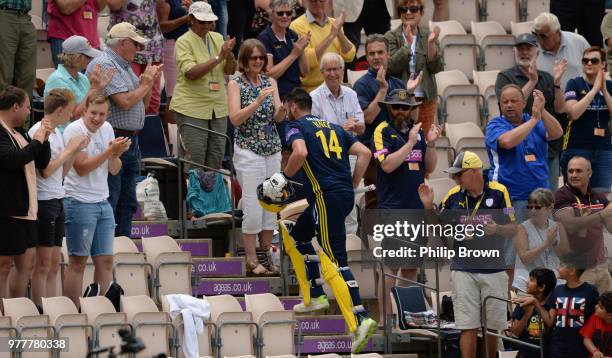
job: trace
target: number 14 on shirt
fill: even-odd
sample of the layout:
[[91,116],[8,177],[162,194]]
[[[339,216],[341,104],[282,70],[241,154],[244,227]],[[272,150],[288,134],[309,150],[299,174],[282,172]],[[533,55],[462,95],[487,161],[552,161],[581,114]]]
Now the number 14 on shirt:
[[334,152],[338,160],[342,159],[342,147],[340,146],[338,138],[335,131],[333,129],[329,131],[329,140],[327,139],[323,130],[319,130],[314,134],[320,139],[324,153],[327,158],[330,158],[330,152]]

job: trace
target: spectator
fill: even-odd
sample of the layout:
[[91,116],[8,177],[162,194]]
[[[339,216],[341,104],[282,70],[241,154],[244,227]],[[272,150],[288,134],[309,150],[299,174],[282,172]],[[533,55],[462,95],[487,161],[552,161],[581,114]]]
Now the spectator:
[[309,67],[309,73],[301,79],[303,87],[309,92],[313,90],[323,83],[323,78],[320,72],[316,71],[321,66],[319,62],[325,52],[335,52],[341,55],[343,59],[346,63],[350,63],[355,56],[356,50],[355,46],[351,43],[345,35],[342,29],[344,22],[345,14],[340,14],[337,19],[331,18],[326,15],[324,11],[327,0],[305,0],[306,13],[296,19],[291,23],[290,28],[300,36],[304,36],[310,33],[310,41],[304,51]]
[[[459,247],[496,249],[503,255],[503,242],[515,235],[516,229],[512,207],[506,187],[499,183],[492,181],[485,183],[482,173],[482,162],[476,154],[470,151],[463,151],[457,157],[448,171],[459,184],[448,192],[441,204],[440,219],[445,222],[455,218],[459,223],[468,222],[479,223],[484,226],[485,236],[474,237],[470,240],[454,241],[455,250]],[[460,350],[463,358],[475,358],[478,332],[482,325],[481,315],[483,297],[494,296],[506,299],[508,294],[508,277],[505,271],[506,265],[487,260],[483,261],[454,257],[451,262],[451,278],[453,286],[453,299],[455,319],[455,327],[460,330]],[[488,328],[492,330],[507,330],[507,304],[501,301],[490,300],[486,308]],[[433,189],[425,184],[420,184],[418,192],[425,209],[433,210]],[[494,358],[496,353],[497,337],[489,335],[487,339],[489,350],[488,358]],[[480,203],[492,203],[482,214],[478,215]]]
[[238,57],[238,64],[241,75],[230,81],[228,85],[228,101],[230,120],[235,128],[234,162],[238,178],[242,191],[242,204],[244,215],[242,226],[242,240],[245,247],[247,271],[254,275],[278,274],[278,270],[271,262],[267,269],[258,262],[256,252],[256,238],[259,237],[261,249],[268,253],[271,246],[274,231],[277,227],[275,213],[265,211],[258,203],[257,186],[275,173],[280,172],[281,156],[281,145],[279,136],[273,123],[284,120],[286,112],[280,100],[276,81],[261,72],[266,68],[268,59],[264,45],[259,40],[249,39],[242,44]]
[[35,249],[37,239],[36,224],[38,204],[36,193],[36,168],[43,169],[47,166],[51,155],[50,146],[47,139],[52,129],[48,120],[44,120],[38,130],[31,139],[22,127],[30,113],[29,95],[22,89],[8,85],[0,94],[0,166],[2,173],[0,177],[0,229],[6,239],[0,240],[0,297],[7,297],[6,290],[9,272],[14,261],[15,274],[10,283],[10,297],[25,297],[27,292],[27,286],[34,263]]
[[[3,45],[3,49],[0,53],[0,91],[11,85],[24,89],[28,95],[33,93],[36,77],[37,32],[28,13],[32,7],[32,0],[0,0],[0,41]],[[24,128],[29,128],[29,117],[24,124]]]
[[612,356],[612,342],[610,341],[612,334],[612,291],[608,291],[600,295],[596,307],[595,312],[580,331],[581,336],[583,336],[583,342],[591,357],[596,358],[603,358]]
[[384,0],[384,5],[382,0],[330,0],[333,4],[333,13],[337,16],[344,12],[346,16],[343,28],[346,37],[352,42],[356,49],[360,47],[361,32],[363,28],[366,35],[375,34],[385,34],[390,28],[390,21],[394,13],[394,0]]
[[138,78],[130,65],[138,51],[146,40],[136,32],[134,25],[127,23],[120,23],[112,27],[107,36],[107,47],[102,54],[91,61],[87,68],[87,74],[92,76],[99,64],[102,71],[114,68],[114,74],[112,79],[105,88],[105,94],[110,97],[110,107],[108,113],[108,124],[112,126],[116,137],[131,138],[129,150],[121,152],[121,158],[122,165],[118,171],[112,171],[108,177],[109,201],[114,212],[115,223],[117,224],[116,232],[118,236],[131,236],[132,217],[138,206],[135,190],[135,180],[140,171],[139,158],[140,154],[137,134],[144,127],[145,108],[149,102],[154,84],[161,74],[161,66],[150,65]]
[[107,4],[107,0],[50,0],[47,6],[47,10],[49,17],[47,32],[47,36],[51,47],[51,53],[53,62],[56,68],[60,63],[59,55],[63,52],[62,42],[72,36],[78,35],[86,38],[93,48],[100,49],[100,44],[97,26],[98,26],[98,13],[104,10]]
[[559,257],[570,253],[570,248],[564,227],[550,219],[554,206],[554,196],[550,190],[542,188],[536,188],[529,196],[527,207],[529,211],[529,219],[518,226],[517,234],[513,239],[517,254],[512,287],[521,292],[533,293],[529,292],[530,273],[537,268],[545,268],[553,271],[558,275],[556,270],[559,265]]
[[533,34],[537,37],[542,53],[538,56],[537,67],[540,70],[548,73],[554,76],[554,66],[563,60],[567,60],[567,68],[565,72],[561,77],[560,88],[565,93],[565,86],[570,79],[581,76],[582,72],[581,58],[584,50],[590,46],[588,42],[580,35],[573,32],[566,31],[562,31],[557,16],[550,13],[542,13],[534,19],[534,29]]
[[612,109],[612,81],[605,79],[605,53],[598,47],[592,47],[584,51],[583,58],[584,75],[570,80],[567,85],[565,94],[566,108],[570,121],[565,135],[561,165],[565,173],[569,159],[575,156],[581,156],[590,160],[593,166],[593,173],[590,184],[593,188],[609,192],[612,185],[612,136],[610,128],[610,113]]
[[[408,92],[412,94],[418,84],[418,80],[411,80],[408,84],[395,77],[387,76],[388,63],[389,59],[389,46],[388,41],[384,36],[377,34],[368,36],[365,45],[367,59],[369,66],[368,72],[356,81],[354,88],[358,96],[360,105],[364,113],[365,131],[358,139],[365,145],[370,147],[373,133],[375,128],[384,121],[389,121],[389,116],[385,106],[379,106],[379,102],[383,101],[390,92],[396,89],[406,89],[408,86]],[[375,184],[376,178],[375,161],[371,161],[364,176],[364,184],[367,185]],[[376,194],[372,192],[366,192],[366,208],[376,208]]]
[[229,0],[227,5],[228,13],[232,16],[228,16],[227,29],[227,33],[229,37],[235,39],[238,49],[244,40],[254,37],[252,31],[251,27],[256,9],[255,0]]
[[[563,93],[560,88],[561,78],[568,62],[564,59],[554,66],[554,78],[548,73],[537,69],[537,60],[539,53],[536,36],[528,33],[517,36],[514,49],[517,65],[500,72],[497,77],[495,88],[497,98],[501,98],[501,89],[508,84],[516,84],[521,88],[524,96],[527,100],[525,109],[525,113],[531,115],[533,103],[533,90],[537,89],[543,93],[545,101],[543,116],[549,116],[558,117],[557,113],[564,113],[564,106]],[[559,168],[560,140],[548,141],[548,152],[547,159],[549,174],[549,188],[556,191],[559,180]]]
[[[100,66],[96,66],[90,74],[90,79],[83,72],[87,67],[93,58],[97,57],[103,53],[92,48],[86,38],[74,35],[68,38],[62,44],[62,53],[58,55],[62,63],[58,65],[57,70],[52,73],[46,81],[44,94],[45,98],[53,89],[62,88],[68,89],[73,93],[77,105],[74,109],[71,119],[78,119],[85,112],[85,99],[90,95],[104,89],[108,85],[114,74],[114,69],[112,68],[102,71]],[[61,124],[57,127],[61,133],[69,123]]]
[[612,14],[607,13],[604,17],[601,26],[601,31],[603,39],[604,48],[608,50],[607,62],[608,64],[608,71],[612,70],[612,40],[611,42],[612,36]]
[[[227,129],[227,99],[223,76],[233,74],[235,69],[235,61],[231,51],[236,43],[234,39],[223,40],[220,34],[213,32],[214,22],[217,18],[207,3],[203,2],[194,2],[189,10],[191,29],[177,40],[175,54],[179,73],[175,90],[176,95],[170,105],[170,109],[176,113],[179,127],[184,123],[203,127],[225,135]],[[182,132],[182,139],[187,155],[192,161],[203,164],[212,168],[220,168],[223,160],[225,148],[225,139],[218,136],[210,136],[205,132],[186,127]]]
[[[511,327],[510,331],[523,342],[539,346],[541,344],[544,351],[544,357],[548,357],[548,351],[550,336],[545,329],[542,318],[539,313],[534,304],[524,304],[515,306],[511,319]],[[526,293],[532,296],[535,301],[541,306],[545,305],[550,294],[556,286],[557,279],[555,272],[547,268],[540,267],[535,268],[528,272],[528,280],[525,285]],[[518,345],[518,358],[541,358],[539,350]]]
[[[344,62],[341,56],[336,53],[331,52],[323,55],[320,66],[323,77],[325,82],[311,93],[313,103],[312,108],[312,114],[322,119],[340,126],[345,130],[355,135],[359,135],[363,134],[365,127],[363,116],[363,112],[359,104],[356,92],[348,87],[341,85],[344,69]],[[345,221],[345,229],[348,234],[356,234],[358,228],[357,213],[356,206],[347,217]],[[353,174],[356,161],[356,156],[349,156],[349,161],[351,168]]]
[[556,286],[544,306],[532,296],[517,297],[516,302],[522,306],[533,305],[538,311],[547,327],[551,328],[548,353],[550,357],[569,358],[588,358],[587,352],[582,342],[579,331],[589,319],[594,312],[598,294],[595,287],[585,282],[581,282],[580,278],[584,268],[581,258],[576,256],[564,256],[559,267],[559,278],[566,280],[565,284]]
[[544,114],[545,97],[540,90],[533,90],[533,105],[531,111],[531,115],[524,113],[526,102],[525,97],[520,87],[514,84],[510,84],[503,87],[500,92],[499,102],[502,115],[491,120],[486,127],[486,133],[485,142],[491,165],[489,172],[489,180],[497,181],[508,188],[514,209],[525,209],[527,205],[527,200],[530,193],[538,187],[548,187],[547,148],[547,140],[553,140],[559,138],[562,134],[562,128],[553,116]]
[[601,23],[604,17],[606,8],[604,0],[587,0],[579,2],[572,0],[550,0],[550,11],[558,17],[562,30],[573,33],[576,32],[584,36],[589,43],[594,46],[602,46],[602,38],[598,27]]
[[421,85],[416,88],[414,93],[417,101],[422,102],[421,106],[412,114],[423,126],[424,133],[428,133],[434,120],[437,109],[437,90],[435,74],[443,70],[443,65],[439,45],[437,39],[441,29],[436,25],[432,32],[420,25],[424,10],[423,0],[399,0],[397,9],[402,22],[397,28],[387,32],[385,36],[389,43],[389,50],[390,54],[388,66],[389,74],[399,78],[403,81],[407,81],[411,76],[415,77],[422,72],[424,77]]
[[112,107],[104,94],[96,94],[86,98],[86,111],[82,118],[70,124],[64,132],[64,142],[68,143],[74,138],[89,137],[89,142],[85,149],[77,154],[73,164],[64,181],[66,196],[64,200],[66,223],[66,241],[69,260],[67,269],[64,275],[64,295],[70,298],[78,307],[83,281],[83,274],[90,255],[94,265],[94,282],[100,285],[102,292],[106,292],[112,280],[114,227],[115,221],[112,208],[108,200],[110,188],[107,182],[108,175],[118,175],[122,165],[120,156],[131,148],[130,137],[115,137],[112,126],[106,120]]
[[[64,197],[63,178],[71,167],[76,155],[88,145],[90,139],[85,135],[72,138],[69,143],[65,143],[58,127],[68,123],[76,106],[75,96],[70,90],[63,88],[58,88],[49,92],[45,99],[44,111],[46,119],[54,130],[49,136],[48,140],[51,148],[51,159],[46,168],[37,171],[36,182],[38,203],[36,255],[36,261],[31,280],[33,302],[38,305],[42,305],[41,297],[53,297],[57,295],[56,289],[56,280],[60,265],[61,248],[64,235],[64,213],[62,201]],[[34,136],[42,126],[42,122],[37,122],[29,131],[29,136]]]
[[568,182],[555,193],[555,220],[563,224],[568,236],[571,250],[576,254],[581,255],[586,258],[586,270],[581,279],[596,286],[599,292],[604,292],[612,290],[612,282],[604,253],[605,249],[603,234],[604,227],[612,233],[612,205],[608,201],[605,195],[592,190],[589,180],[592,175],[591,163],[587,158],[576,156],[569,160],[567,172]]
[[[145,45],[136,54],[130,64],[136,76],[142,75],[150,64],[157,66],[162,63],[162,51],[164,43],[164,39],[159,24],[157,13],[157,0],[107,0],[108,6],[111,12],[110,21],[111,28],[116,25],[125,22],[132,24],[146,41],[140,45]],[[154,79],[150,99],[145,107],[145,113],[148,115],[158,115],[159,113],[161,91],[160,84],[160,75]],[[111,105],[111,118],[113,111]]]
[[[420,104],[406,90],[397,89],[390,92],[381,105],[386,106],[390,121],[381,122],[375,129],[372,150],[377,163],[376,178],[377,209],[422,209],[423,205],[418,196],[418,186],[425,181],[425,176],[435,168],[437,159],[435,150],[426,149],[435,146],[435,142],[441,134],[441,126],[433,125],[427,135],[422,129],[422,122],[414,123],[410,118],[411,111],[417,108]],[[417,268],[421,266],[422,260],[413,262],[402,260],[401,265],[394,264],[395,260],[386,260],[387,273],[399,273],[405,278],[413,281],[417,281]],[[382,242],[384,250],[401,249],[406,243],[393,238]],[[395,279],[391,278],[385,278],[388,291],[382,294],[388,296]],[[386,300],[388,312],[390,311],[390,300]],[[379,296],[379,305],[383,304],[382,296]]]
[[[216,22],[215,28],[215,32],[220,33],[224,39],[227,37],[228,17],[228,3],[227,5],[228,0],[208,0],[208,2],[211,6],[213,12],[218,16],[218,20]],[[229,0],[230,2],[233,0]]]

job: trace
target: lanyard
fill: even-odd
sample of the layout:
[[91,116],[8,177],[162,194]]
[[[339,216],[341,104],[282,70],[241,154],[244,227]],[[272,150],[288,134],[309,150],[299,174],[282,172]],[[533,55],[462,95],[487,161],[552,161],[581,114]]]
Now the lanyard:
[[[471,223],[485,195],[484,191],[483,191],[472,212],[468,217],[467,222],[468,224]],[[469,214],[470,211],[469,212],[468,200],[468,195],[466,192],[465,203],[466,209]]]
[[[581,216],[583,216],[583,212],[582,210],[583,206],[579,198],[575,194],[575,198],[577,202],[579,211]],[[588,196],[588,207],[590,208],[591,206],[590,193]]]
[[[340,123],[344,120],[348,119],[348,114],[345,110],[344,101],[344,97],[342,97],[342,93],[341,92],[339,97],[340,101],[340,112],[338,113],[336,105],[337,101],[335,99],[333,100],[328,96],[327,95],[327,99],[336,117],[336,120]],[[330,91],[330,94],[333,98],[333,93],[332,95]],[[344,118],[343,119],[342,114],[344,114]],[[340,88],[340,92],[342,91]]]
[[[599,90],[594,99],[593,102],[596,108],[596,114],[597,128],[601,128],[600,121],[600,114],[601,106],[603,103],[599,97],[598,99],[598,97],[601,92],[601,90]],[[583,77],[583,80],[587,88],[587,94],[591,89],[587,81]]]

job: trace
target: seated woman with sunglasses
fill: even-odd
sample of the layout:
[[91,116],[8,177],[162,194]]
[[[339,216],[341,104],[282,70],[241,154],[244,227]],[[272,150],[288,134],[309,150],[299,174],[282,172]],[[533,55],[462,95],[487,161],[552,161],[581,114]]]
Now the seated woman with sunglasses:
[[512,287],[521,292],[527,292],[527,283],[529,279],[529,272],[538,267],[553,270],[558,278],[557,269],[560,263],[559,257],[569,253],[570,247],[564,227],[552,220],[551,215],[554,208],[554,195],[549,189],[537,188],[529,195],[528,202],[529,219],[519,225],[517,233],[513,240],[517,253],[514,276]]
[[427,134],[433,122],[437,107],[437,90],[435,78],[435,74],[443,70],[443,66],[439,44],[437,40],[441,29],[436,26],[431,33],[427,28],[420,25],[424,10],[423,0],[399,0],[397,10],[402,22],[400,26],[387,32],[385,36],[389,43],[389,50],[390,56],[388,66],[388,74],[400,78],[405,82],[412,76],[416,76],[419,72],[423,73],[423,78],[421,83],[414,92],[417,101],[423,103],[413,115],[423,124],[423,129]]
[[238,66],[241,74],[230,81],[228,85],[228,103],[230,120],[235,128],[234,161],[238,179],[242,189],[242,204],[244,215],[242,224],[243,242],[245,249],[247,271],[253,275],[269,275],[278,273],[278,269],[271,264],[266,268],[258,262],[255,241],[259,236],[260,248],[268,252],[272,244],[273,231],[276,227],[276,214],[265,211],[259,204],[257,197],[257,186],[275,173],[281,171],[281,143],[274,121],[282,121],[285,117],[285,111],[280,100],[276,81],[263,73],[267,65],[268,59],[264,45],[259,40],[249,39],[242,43],[238,56]]
[[582,59],[584,75],[568,81],[565,92],[565,108],[568,114],[569,122],[564,138],[561,162],[564,178],[566,178],[567,166],[570,159],[575,156],[585,157],[591,161],[593,173],[590,182],[591,187],[608,192],[612,185],[612,144],[610,111],[612,111],[612,81],[605,79],[605,53],[601,48],[594,46],[585,50]]

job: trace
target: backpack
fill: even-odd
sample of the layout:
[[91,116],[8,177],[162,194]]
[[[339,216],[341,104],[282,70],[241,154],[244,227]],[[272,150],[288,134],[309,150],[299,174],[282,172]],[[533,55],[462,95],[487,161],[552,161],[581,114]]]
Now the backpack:
[[[115,308],[116,312],[120,312],[120,296],[124,295],[124,291],[120,285],[112,281],[104,296],[109,299]],[[100,296],[100,285],[97,283],[91,283],[85,290],[83,297],[89,297]]]

